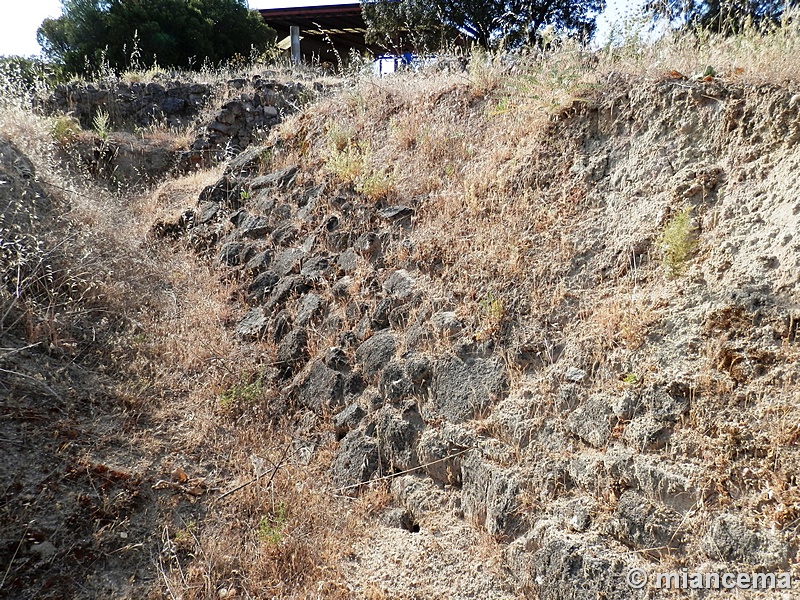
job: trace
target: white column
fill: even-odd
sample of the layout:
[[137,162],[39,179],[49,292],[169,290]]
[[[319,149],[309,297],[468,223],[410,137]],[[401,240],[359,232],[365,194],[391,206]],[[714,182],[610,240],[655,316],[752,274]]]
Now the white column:
[[299,26],[290,26],[291,52],[292,60],[295,65],[299,65],[301,61],[300,46],[300,30]]

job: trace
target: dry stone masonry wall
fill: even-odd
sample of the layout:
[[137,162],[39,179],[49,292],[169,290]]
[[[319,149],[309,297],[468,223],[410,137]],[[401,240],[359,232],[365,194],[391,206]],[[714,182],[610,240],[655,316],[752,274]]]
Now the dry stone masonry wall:
[[[266,132],[321,91],[322,85],[276,81],[269,72],[244,78],[236,78],[220,84],[173,81],[142,83],[111,82],[107,84],[74,82],[58,86],[44,102],[44,109],[50,113],[67,115],[76,119],[85,130],[95,129],[97,115],[108,115],[108,130],[94,147],[81,149],[86,161],[96,175],[128,182],[140,180],[153,181],[173,169],[184,170],[208,166],[236,155],[252,143],[266,136]],[[166,128],[177,133],[187,128],[194,132],[194,139],[188,148],[178,148],[148,139],[147,128]],[[116,135],[106,136],[111,131]]]
[[[634,378],[603,390],[592,388],[592,363],[580,357],[581,338],[552,337],[547,362],[535,350],[549,340],[532,338],[527,347],[508,349],[470,335],[450,300],[430,297],[432,275],[414,260],[414,217],[422,208],[414,201],[393,205],[368,201],[348,186],[338,186],[297,164],[271,170],[274,147],[250,147],[229,162],[221,180],[203,191],[196,206],[174,222],[156,224],[157,234],[185,239],[240,282],[245,305],[236,334],[275,348],[274,370],[266,374],[277,392],[272,409],[330,420],[337,445],[330,472],[339,493],[357,494],[363,482],[393,473],[392,493],[402,512],[393,521],[410,531],[428,515],[443,511],[463,518],[504,543],[504,560],[521,587],[545,600],[650,597],[626,585],[625,572],[668,557],[705,561],[709,569],[786,570],[796,558],[798,545],[789,528],[759,528],[740,502],[748,485],[743,465],[767,453],[796,474],[800,457],[790,443],[775,448],[753,431],[743,437],[742,406],[756,407],[767,389],[782,403],[781,389],[797,384],[797,368],[786,361],[797,344],[799,250],[796,186],[789,178],[800,163],[798,97],[776,88],[755,89],[683,82],[619,86],[625,90],[572,108],[555,121],[547,135],[570,144],[569,184],[587,192],[578,225],[566,234],[579,260],[564,268],[562,282],[570,290],[596,289],[636,268],[636,286],[664,287],[655,256],[656,233],[678,206],[690,203],[709,248],[674,297],[662,299],[662,311],[635,354],[609,349],[623,373],[651,363],[645,382]],[[730,390],[730,401],[710,410],[701,390],[708,377]],[[531,316],[562,326],[576,319],[573,305],[560,305]],[[701,336],[716,332],[720,345],[710,367],[700,358]],[[712,455],[727,433],[740,436],[723,458]],[[781,484],[788,495],[798,484],[791,477]],[[721,460],[730,469],[717,487]],[[525,375],[513,386],[511,367]]]
[[90,129],[97,114],[102,111],[108,114],[112,125],[116,127],[141,128],[163,123],[175,129],[192,125],[212,97],[215,87],[207,83],[184,83],[176,81],[169,81],[162,83],[114,82],[107,85],[79,82],[73,82],[57,86],[44,105],[51,111],[69,115],[78,119],[84,128]]

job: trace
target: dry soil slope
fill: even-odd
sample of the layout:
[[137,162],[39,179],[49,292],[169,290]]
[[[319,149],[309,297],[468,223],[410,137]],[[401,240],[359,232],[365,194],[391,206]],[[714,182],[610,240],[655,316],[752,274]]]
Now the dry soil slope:
[[[800,522],[797,343],[800,207],[796,180],[800,159],[800,96],[785,87],[669,78],[658,82],[614,78],[592,98],[561,109],[543,126],[520,128],[519,121],[491,110],[496,98],[453,84],[420,93],[392,91],[390,83],[364,101],[339,95],[288,121],[269,147],[247,152],[231,164],[224,179],[202,195],[197,211],[182,223],[193,240],[242,275],[248,308],[238,330],[276,347],[276,383],[297,407],[335,425],[339,445],[331,469],[336,486],[349,486],[384,474],[422,467],[392,481],[393,494],[404,515],[391,511],[382,524],[350,561],[354,590],[380,588],[390,595],[481,594],[488,580],[454,587],[449,570],[437,581],[435,561],[400,559],[411,535],[429,535],[454,548],[458,527],[442,525],[460,517],[502,542],[505,578],[520,592],[547,598],[632,597],[623,577],[628,567],[796,570],[797,529]],[[454,145],[464,144],[463,163],[444,165],[454,157],[443,145],[429,157],[429,170],[442,178],[418,195],[408,183],[371,198],[361,178],[350,182],[332,162],[350,147],[387,157],[397,182],[427,179],[412,156],[430,151],[438,133]],[[333,121],[350,130],[350,140],[331,133]],[[401,126],[414,119],[416,136]]]

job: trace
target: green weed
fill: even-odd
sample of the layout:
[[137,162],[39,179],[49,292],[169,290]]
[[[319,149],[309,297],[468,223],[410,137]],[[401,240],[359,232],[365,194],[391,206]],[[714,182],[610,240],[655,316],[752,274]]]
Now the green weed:
[[221,393],[218,398],[220,404],[223,408],[228,409],[238,405],[252,405],[262,393],[264,388],[261,373],[255,379],[243,373],[240,383],[233,385]]
[[685,271],[687,263],[697,246],[697,239],[692,227],[691,208],[686,208],[676,213],[665,227],[660,237],[659,245],[663,253],[663,263],[671,279],[679,276]]
[[506,313],[503,301],[490,291],[485,298],[479,302],[481,310],[481,329],[477,337],[484,339],[490,337],[499,330]]
[[261,541],[269,545],[278,545],[283,539],[285,534],[284,531],[288,521],[288,512],[285,504],[280,502],[270,514],[262,517],[259,523],[258,532],[258,536]]
[[80,125],[76,119],[65,115],[61,115],[53,119],[51,127],[51,133],[53,137],[60,145],[65,146],[74,141],[82,131]]
[[622,380],[624,384],[631,385],[635,385],[639,383],[640,379],[639,375],[635,373],[626,373]]
[[103,141],[107,141],[110,133],[110,116],[108,112],[100,109],[95,115],[92,122],[92,127],[95,132]]

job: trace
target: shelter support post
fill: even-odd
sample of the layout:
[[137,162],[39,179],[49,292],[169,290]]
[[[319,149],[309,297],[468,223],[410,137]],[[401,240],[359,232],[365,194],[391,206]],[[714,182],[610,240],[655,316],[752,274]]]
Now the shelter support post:
[[292,61],[295,65],[299,65],[301,61],[300,44],[300,30],[299,26],[290,26],[291,49],[291,53]]

